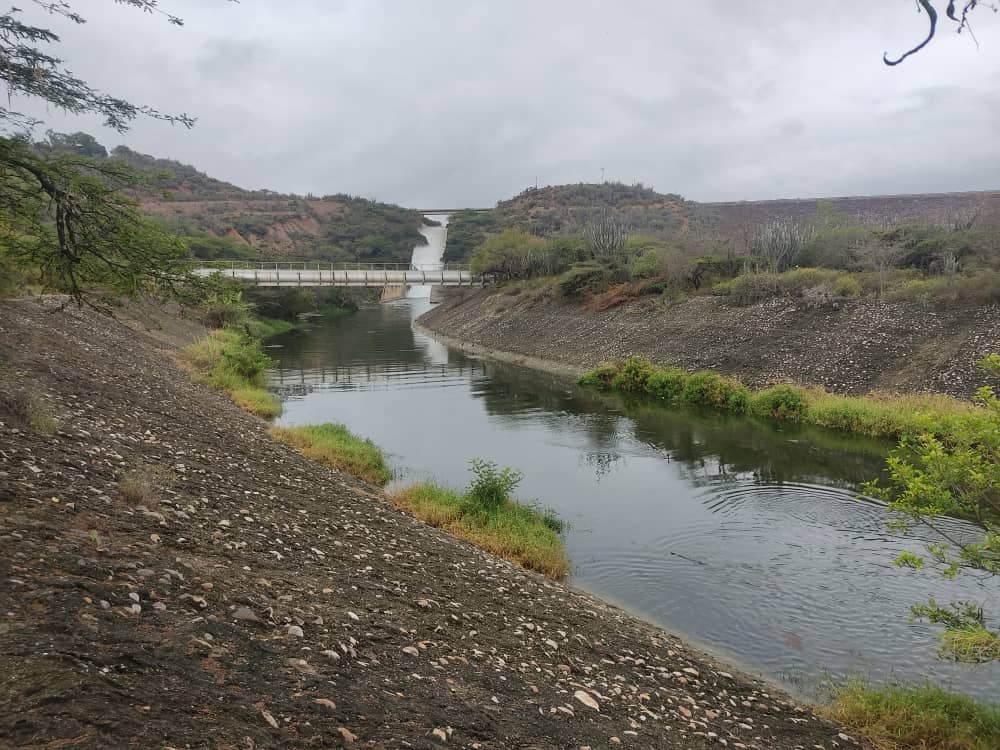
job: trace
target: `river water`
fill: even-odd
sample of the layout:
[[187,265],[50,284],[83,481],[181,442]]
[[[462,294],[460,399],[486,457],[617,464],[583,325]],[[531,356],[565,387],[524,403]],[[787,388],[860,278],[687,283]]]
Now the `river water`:
[[[581,389],[570,380],[511,365],[467,357],[412,329],[411,321],[430,306],[427,300],[405,300],[362,310],[274,340],[278,365],[270,374],[270,386],[284,401],[283,425],[341,422],[385,449],[401,483],[432,479],[458,487],[468,484],[468,461],[479,456],[518,468],[526,475],[517,495],[549,505],[571,524],[565,539],[572,566],[571,583],[610,600],[745,669],[784,682],[787,689],[809,696],[829,677],[860,676],[873,679],[931,680],[981,698],[1000,700],[1000,664],[963,665],[935,660],[935,629],[908,620],[909,606],[933,596],[939,601],[965,599],[1000,607],[1000,581],[966,576],[948,584],[929,570],[909,573],[891,563],[902,550],[921,548],[918,541],[886,531],[887,512],[879,503],[858,499],[858,485],[880,473],[887,445],[831,432],[659,407]],[[970,531],[965,523],[945,521],[952,534]]]

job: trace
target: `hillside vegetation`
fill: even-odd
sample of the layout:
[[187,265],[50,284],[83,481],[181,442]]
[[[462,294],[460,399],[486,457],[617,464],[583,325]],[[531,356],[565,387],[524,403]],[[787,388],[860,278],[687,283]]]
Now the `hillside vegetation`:
[[[738,307],[784,296],[817,306],[842,304],[846,300],[868,296],[934,305],[976,305],[1000,301],[1000,194],[990,193],[743,204],[698,204],[643,187],[610,184],[574,185],[528,190],[487,213],[457,213],[449,229],[449,257],[466,253],[474,269],[500,280],[530,285],[533,294],[574,302],[596,312],[650,295],[672,301],[691,295],[715,295]],[[880,213],[894,206],[896,213]]]
[[423,218],[416,211],[363,198],[340,194],[320,197],[285,195],[268,190],[247,190],[209,176],[193,167],[171,159],[156,158],[119,145],[110,152],[87,133],[63,134],[51,133],[36,147],[54,152],[67,151],[99,160],[119,160],[147,177],[146,183],[130,191],[142,213],[163,223],[168,229],[186,239],[196,258],[255,258],[334,261],[349,260],[409,263],[413,247],[426,241],[418,231]]

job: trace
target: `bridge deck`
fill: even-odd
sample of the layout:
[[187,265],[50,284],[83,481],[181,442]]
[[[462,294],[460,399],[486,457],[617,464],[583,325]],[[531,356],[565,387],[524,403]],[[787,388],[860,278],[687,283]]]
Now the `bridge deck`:
[[375,266],[365,268],[307,267],[305,263],[299,267],[280,268],[271,263],[258,267],[204,267],[193,270],[196,275],[206,277],[215,274],[261,286],[279,287],[299,286],[383,287],[393,285],[448,286],[472,286],[484,283],[483,277],[463,268],[416,269],[403,267]]

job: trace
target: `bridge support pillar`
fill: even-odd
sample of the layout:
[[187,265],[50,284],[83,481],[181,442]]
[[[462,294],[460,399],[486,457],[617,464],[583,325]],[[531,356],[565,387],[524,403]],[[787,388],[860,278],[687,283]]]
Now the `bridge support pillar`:
[[387,285],[383,287],[380,298],[380,302],[384,303],[402,299],[406,297],[407,288],[406,285]]

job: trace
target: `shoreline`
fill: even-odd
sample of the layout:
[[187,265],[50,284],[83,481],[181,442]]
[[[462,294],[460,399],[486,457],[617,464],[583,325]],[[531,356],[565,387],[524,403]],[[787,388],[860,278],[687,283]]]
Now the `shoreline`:
[[[718,748],[720,739],[749,748],[858,746],[779,687],[761,680],[592,594],[544,579],[419,522],[389,504],[381,490],[313,462],[267,436],[267,424],[186,376],[169,358],[178,341],[197,335],[196,325],[164,313],[133,329],[85,310],[53,314],[43,305],[0,305],[0,354],[18,379],[5,388],[34,389],[59,423],[54,437],[9,428],[11,416],[0,416],[6,449],[0,461],[0,563],[5,569],[0,592],[10,604],[0,668],[16,679],[0,718],[0,736],[23,747],[73,740],[81,747],[102,747],[159,742],[202,747],[209,726],[213,742],[278,747],[313,747],[318,738],[392,748],[437,746],[441,731],[454,746],[488,749],[528,745]],[[114,672],[92,671],[91,665],[112,665]],[[39,562],[23,566],[14,551]],[[70,661],[46,654],[76,654]]]

